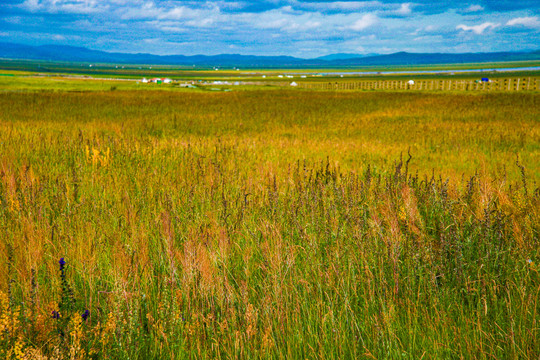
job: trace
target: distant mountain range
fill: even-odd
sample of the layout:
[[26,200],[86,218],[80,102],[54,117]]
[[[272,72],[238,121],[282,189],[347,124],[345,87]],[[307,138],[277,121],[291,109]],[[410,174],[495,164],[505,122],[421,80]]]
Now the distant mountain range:
[[13,59],[95,63],[173,65],[207,67],[218,66],[222,67],[257,68],[320,68],[401,65],[450,64],[488,62],[536,60],[540,60],[540,51],[528,52],[460,53],[413,53],[401,52],[385,55],[334,54],[312,59],[304,59],[287,56],[261,56],[230,54],[226,54],[210,56],[202,55],[187,56],[181,55],[168,55],[164,56],[142,53],[133,54],[108,52],[92,50],[82,47],[55,45],[32,46],[12,43],[0,43],[0,58]]
[[337,53],[335,54],[331,54],[315,58],[318,60],[332,61],[336,60],[355,59],[378,55],[380,54],[364,54],[344,53]]

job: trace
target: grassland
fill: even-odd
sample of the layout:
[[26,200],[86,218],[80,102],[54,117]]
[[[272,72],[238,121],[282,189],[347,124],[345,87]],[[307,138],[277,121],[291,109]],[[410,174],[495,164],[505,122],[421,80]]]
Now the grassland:
[[[0,59],[0,69],[11,71],[66,73],[97,74],[135,75],[142,76],[149,72],[153,73],[157,76],[170,76],[176,73],[204,73],[215,74],[214,68],[201,66],[158,65],[142,64],[116,64],[98,63],[56,62],[32,60]],[[482,69],[489,69],[494,68],[498,69],[540,66],[540,60],[526,60],[524,61],[490,62],[453,64],[395,65],[378,66],[374,65],[322,68],[292,68],[282,69],[273,67],[269,68],[243,68],[239,71],[231,68],[221,68],[220,73],[224,72],[232,76],[243,75],[247,72],[255,72],[263,74],[284,73],[303,73],[337,71],[364,71],[441,70]]]
[[[291,81],[286,78],[280,80],[279,75],[293,74],[297,81],[300,75],[307,75],[302,81],[342,81],[362,79],[407,80],[411,78],[411,74],[390,74],[382,76],[376,72],[396,71],[403,72],[412,71],[433,71],[433,74],[413,74],[414,78],[423,79],[476,79],[487,75],[492,78],[506,77],[510,76],[521,77],[538,76],[538,71],[530,71],[525,68],[540,66],[540,60],[506,62],[455,64],[425,65],[366,66],[360,67],[296,69],[280,69],[276,68],[266,69],[257,68],[236,70],[229,68],[221,69],[217,71],[211,68],[162,65],[135,65],[93,64],[91,68],[89,63],[70,63],[0,59],[0,77],[6,75],[45,76],[56,77],[68,75],[73,76],[89,76],[96,79],[102,78],[135,79],[158,77],[169,77],[176,80],[203,80],[256,81],[260,82],[285,81]],[[436,74],[437,70],[464,70],[467,69],[498,69],[498,72],[474,73]],[[525,70],[508,72],[502,71],[506,68],[522,68]],[[371,72],[372,74],[357,76],[354,72]],[[310,76],[314,74],[328,74],[323,78]],[[345,79],[340,78],[340,73],[344,73]]]
[[132,90],[67,92],[58,91],[5,91],[0,99],[0,358],[64,359],[273,358],[278,359],[419,358],[538,358],[540,351],[539,329],[540,255],[540,99],[538,93],[434,93],[280,90],[255,90],[224,93]]

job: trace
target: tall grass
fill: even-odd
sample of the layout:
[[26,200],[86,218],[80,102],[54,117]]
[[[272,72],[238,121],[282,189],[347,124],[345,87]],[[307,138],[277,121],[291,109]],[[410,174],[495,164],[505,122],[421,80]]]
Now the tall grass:
[[538,358],[540,352],[538,313],[540,209],[538,96],[534,94],[455,95],[281,91],[208,94],[115,91],[98,93],[11,93],[0,96],[0,275],[0,357],[56,359],[281,358]]

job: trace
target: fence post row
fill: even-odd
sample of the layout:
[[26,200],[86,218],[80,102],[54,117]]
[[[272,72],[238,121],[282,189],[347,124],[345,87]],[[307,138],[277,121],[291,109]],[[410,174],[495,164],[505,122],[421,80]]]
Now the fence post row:
[[418,90],[477,91],[490,91],[494,90],[501,91],[540,91],[540,77],[526,78],[503,78],[492,80],[488,82],[473,80],[419,80],[411,84],[407,81],[401,80],[375,80],[355,81],[333,82],[300,82],[298,85],[303,88],[312,89],[321,89],[328,90],[332,89],[339,90]]

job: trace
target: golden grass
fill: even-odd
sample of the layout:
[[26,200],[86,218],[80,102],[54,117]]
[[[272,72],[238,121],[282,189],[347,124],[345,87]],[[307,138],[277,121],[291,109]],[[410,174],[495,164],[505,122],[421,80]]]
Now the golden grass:
[[[382,93],[262,90],[224,93],[185,93],[132,91],[3,93],[0,97],[0,277],[0,356],[11,358],[61,359],[110,358],[537,358],[540,353],[538,326],[540,180],[540,111],[537,94],[460,94]],[[81,316],[87,308],[91,313],[85,321]],[[60,257],[67,263],[59,269]]]

